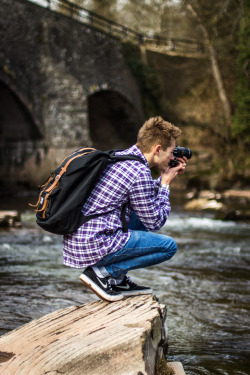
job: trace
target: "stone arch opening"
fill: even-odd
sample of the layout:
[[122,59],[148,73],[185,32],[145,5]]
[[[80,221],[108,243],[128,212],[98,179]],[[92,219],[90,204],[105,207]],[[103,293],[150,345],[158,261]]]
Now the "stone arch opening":
[[43,138],[43,137],[38,127],[24,103],[20,100],[17,94],[2,81],[0,79],[0,178],[1,186],[5,181],[14,182],[18,182],[20,171],[26,160],[36,152],[36,146]]
[[33,120],[31,115],[27,109],[17,96],[4,82],[0,81],[0,133],[1,141],[10,142],[24,141],[31,140],[41,140],[42,136],[40,131],[37,127]]
[[117,92],[109,90],[104,90],[92,94],[88,99],[88,110],[89,122],[90,136],[94,147],[103,150],[117,148],[125,148],[135,143],[138,130],[142,124],[142,118],[131,103],[125,98]]

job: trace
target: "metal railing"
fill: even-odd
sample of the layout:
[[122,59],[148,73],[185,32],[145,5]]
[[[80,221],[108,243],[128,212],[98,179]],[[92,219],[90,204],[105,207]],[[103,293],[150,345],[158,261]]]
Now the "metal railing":
[[187,53],[205,53],[205,45],[194,40],[177,38],[168,38],[155,35],[151,36],[141,33],[139,33],[131,29],[116,22],[99,15],[89,10],[67,0],[27,0],[42,7],[47,8],[52,11],[66,15],[86,25],[88,25],[122,40],[127,40],[138,44],[143,45],[147,48],[156,49],[162,52],[167,51]]

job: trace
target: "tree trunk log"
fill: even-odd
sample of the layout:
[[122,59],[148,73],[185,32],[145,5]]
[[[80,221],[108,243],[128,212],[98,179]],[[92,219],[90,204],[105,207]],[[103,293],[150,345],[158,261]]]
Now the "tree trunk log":
[[166,316],[165,306],[159,304],[152,295],[148,296],[140,296],[129,298],[113,303],[101,301],[96,301],[80,306],[74,306],[59,310],[33,321],[5,335],[0,338],[0,372],[6,375],[54,375],[58,374],[73,375],[131,375],[146,374],[153,375],[158,354],[162,352],[161,345],[166,344],[165,322]]

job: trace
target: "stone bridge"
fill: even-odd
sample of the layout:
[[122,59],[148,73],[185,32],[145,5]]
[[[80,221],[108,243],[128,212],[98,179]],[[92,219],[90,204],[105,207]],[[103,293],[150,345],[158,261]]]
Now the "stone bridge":
[[67,16],[50,10],[25,0],[0,0],[0,33],[1,37],[0,54],[0,182],[37,184],[70,152],[76,148],[93,145],[100,148],[117,148],[124,147],[136,140],[135,136],[144,118],[138,87],[123,57],[119,39],[92,26],[83,24]]
[[166,116],[170,121],[184,123],[188,121],[183,110],[183,103],[186,93],[198,86],[209,73],[208,62],[204,53],[204,46],[194,41],[183,39],[167,39],[138,34],[134,31],[72,4],[67,0],[63,0],[59,9],[57,0],[0,0],[0,188],[21,185],[31,187],[39,185],[67,154],[80,147],[91,146],[102,149],[123,148],[135,142],[137,131],[144,120],[144,116],[139,88],[123,56],[123,40],[136,44],[142,60],[155,70],[160,82],[162,92],[168,104]]

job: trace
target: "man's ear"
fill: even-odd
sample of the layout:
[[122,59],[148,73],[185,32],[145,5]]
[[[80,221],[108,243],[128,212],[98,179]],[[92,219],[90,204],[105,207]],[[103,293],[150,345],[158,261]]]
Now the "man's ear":
[[155,146],[154,147],[154,155],[158,155],[160,150],[162,149],[161,145],[157,145]]

